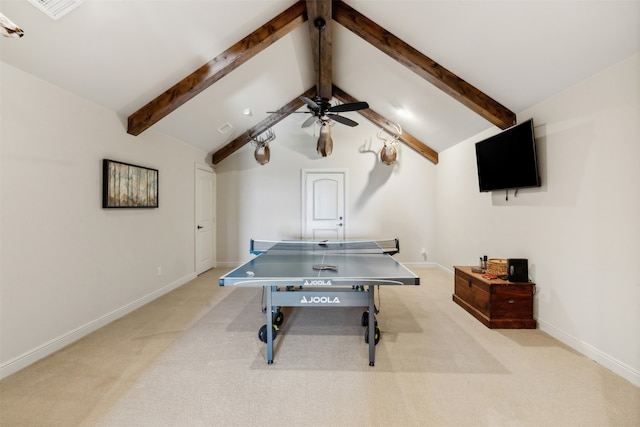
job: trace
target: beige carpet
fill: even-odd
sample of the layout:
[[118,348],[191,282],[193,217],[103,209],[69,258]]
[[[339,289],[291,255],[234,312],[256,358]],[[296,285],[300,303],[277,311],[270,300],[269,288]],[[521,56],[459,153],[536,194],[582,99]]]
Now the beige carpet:
[[360,323],[362,308],[325,308],[285,309],[285,322],[276,340],[274,364],[266,365],[266,346],[256,338],[258,329],[264,322],[260,289],[217,287],[217,277],[225,271],[214,270],[40,362],[0,382],[0,424],[8,426],[75,425],[122,426],[465,426],[640,426],[640,389],[537,330],[489,330],[451,301],[453,278],[437,269],[417,270],[423,284],[417,287],[381,287],[379,322],[383,336],[376,348],[376,367],[368,367],[368,349]]

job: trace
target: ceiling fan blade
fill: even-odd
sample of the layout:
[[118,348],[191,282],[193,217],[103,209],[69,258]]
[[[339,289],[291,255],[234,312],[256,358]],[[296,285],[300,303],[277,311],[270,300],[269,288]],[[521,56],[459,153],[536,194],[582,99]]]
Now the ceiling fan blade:
[[266,111],[267,114],[306,114],[311,113],[308,111],[293,111],[289,112],[275,111]]
[[369,108],[368,102],[354,102],[350,103],[341,104],[333,106],[328,109],[329,112],[341,112],[356,111]]
[[354,127],[358,125],[358,123],[348,118],[334,114],[328,114],[327,116],[331,119],[351,127]]
[[319,110],[320,108],[316,102],[315,102],[309,98],[304,96],[300,96],[300,99],[304,101],[311,109],[315,110]]
[[307,119],[303,123],[301,127],[304,128],[309,126],[315,122],[316,118],[315,116],[312,116]]

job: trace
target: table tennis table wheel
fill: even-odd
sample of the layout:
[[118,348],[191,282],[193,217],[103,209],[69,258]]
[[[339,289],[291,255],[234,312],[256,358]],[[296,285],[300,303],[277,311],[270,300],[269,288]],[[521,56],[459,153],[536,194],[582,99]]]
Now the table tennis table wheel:
[[273,324],[277,326],[281,326],[283,324],[284,320],[284,314],[280,311],[278,311],[275,316],[273,320]]
[[[369,322],[369,311],[367,310],[363,312],[361,320],[361,325],[364,327],[368,326]],[[376,319],[376,323],[377,325],[377,321]],[[374,318],[375,320],[375,315]]]
[[[265,343],[267,343],[267,326],[265,323],[259,330],[258,336],[261,341]],[[272,337],[275,341],[275,339],[277,335],[277,330],[276,326],[272,326],[273,330],[272,331]]]
[[[374,338],[374,344],[376,344],[377,345],[380,339],[381,333],[381,329],[377,325],[377,323],[375,327]],[[367,327],[365,331],[365,336],[364,334],[365,342],[365,343],[369,344],[369,327]]]

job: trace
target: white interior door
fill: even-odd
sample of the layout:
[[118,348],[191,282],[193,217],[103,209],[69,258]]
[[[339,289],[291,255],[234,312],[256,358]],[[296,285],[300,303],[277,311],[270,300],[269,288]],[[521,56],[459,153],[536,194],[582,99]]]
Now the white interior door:
[[303,199],[303,238],[317,240],[340,240],[345,239],[346,224],[345,219],[345,191],[346,171],[303,171],[302,177]]
[[197,164],[195,174],[195,223],[196,227],[195,234],[195,269],[196,275],[215,267],[215,247],[216,243],[215,228],[215,175],[212,169],[205,165]]

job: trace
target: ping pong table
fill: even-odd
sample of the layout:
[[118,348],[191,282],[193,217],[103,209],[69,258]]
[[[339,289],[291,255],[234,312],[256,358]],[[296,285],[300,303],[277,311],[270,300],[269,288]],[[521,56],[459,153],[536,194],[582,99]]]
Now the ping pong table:
[[369,346],[369,366],[375,366],[375,346],[381,337],[375,316],[377,309],[374,302],[375,286],[388,285],[419,285],[419,277],[393,258],[399,251],[399,239],[375,241],[371,240],[307,241],[269,241],[251,239],[249,252],[258,256],[219,278],[219,286],[245,286],[262,287],[266,297],[266,323],[259,331],[259,338],[267,344],[267,364],[273,364],[273,341],[276,337],[278,329],[285,319],[279,307],[366,307],[361,319],[362,326],[366,326],[365,341]]

